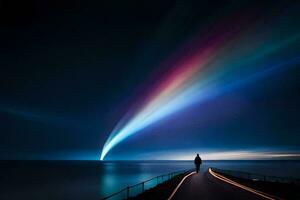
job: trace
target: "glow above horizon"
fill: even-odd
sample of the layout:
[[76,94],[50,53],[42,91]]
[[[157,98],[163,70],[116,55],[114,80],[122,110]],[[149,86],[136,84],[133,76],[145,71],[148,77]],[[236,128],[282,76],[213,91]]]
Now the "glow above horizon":
[[[166,75],[157,88],[149,95],[144,104],[139,107],[133,116],[126,117],[119,122],[110,135],[103,147],[100,159],[103,160],[109,151],[119,143],[130,136],[159,121],[160,121],[168,116],[196,103],[199,103],[210,98],[214,98],[221,94],[232,90],[245,84],[249,84],[258,79],[263,78],[286,66],[289,66],[299,61],[299,55],[281,60],[273,61],[272,54],[276,53],[289,45],[299,39],[299,34],[294,34],[284,40],[273,40],[266,39],[263,46],[259,43],[244,43],[243,40],[254,41],[257,39],[255,35],[253,36],[247,32],[243,33],[243,26],[239,25],[225,27],[230,31],[223,31],[208,37],[201,37],[208,41],[197,40],[193,40],[191,45],[187,46],[188,51],[182,53],[173,63],[172,60],[169,68],[173,70]],[[246,20],[244,24],[248,24]]]

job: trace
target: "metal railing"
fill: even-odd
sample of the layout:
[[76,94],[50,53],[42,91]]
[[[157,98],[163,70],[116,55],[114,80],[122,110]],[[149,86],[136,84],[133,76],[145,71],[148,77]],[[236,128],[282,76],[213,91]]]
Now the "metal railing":
[[263,181],[274,182],[289,183],[296,184],[300,184],[300,178],[284,177],[272,176],[264,175],[260,174],[252,173],[241,171],[225,170],[216,168],[212,168],[213,171],[229,175],[235,177],[240,178],[257,181]]
[[109,200],[116,199],[129,199],[129,198],[137,196],[137,195],[142,193],[147,190],[156,186],[159,184],[171,179],[178,175],[182,174],[191,170],[181,170],[179,171],[173,172],[166,174],[160,175],[147,180],[141,182],[134,185],[128,186],[117,192],[110,195],[106,197],[102,198],[102,200],[111,199]]

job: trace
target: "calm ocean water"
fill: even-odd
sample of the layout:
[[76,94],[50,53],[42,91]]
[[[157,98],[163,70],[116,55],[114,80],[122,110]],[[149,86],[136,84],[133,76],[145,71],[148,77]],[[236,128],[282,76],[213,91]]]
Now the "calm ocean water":
[[[193,168],[193,161],[107,161],[103,162],[97,161],[0,161],[0,200],[13,199],[29,199],[33,200],[48,199],[99,199],[123,188],[153,177],[173,171],[189,169]],[[288,177],[300,177],[300,161],[204,161],[201,168],[202,172],[206,171],[208,167],[214,167],[224,169],[244,171],[269,175]]]

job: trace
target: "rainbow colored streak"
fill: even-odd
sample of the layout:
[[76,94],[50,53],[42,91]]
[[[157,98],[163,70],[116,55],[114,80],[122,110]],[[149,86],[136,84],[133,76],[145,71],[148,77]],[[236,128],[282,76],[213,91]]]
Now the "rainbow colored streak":
[[[228,92],[244,84],[248,84],[256,80],[271,74],[285,66],[288,66],[299,61],[300,57],[294,56],[283,61],[278,61],[274,63],[272,55],[281,50],[287,47],[299,39],[300,33],[289,36],[287,39],[278,41],[270,39],[261,38],[251,35],[252,32],[248,29],[242,34],[245,27],[239,26],[227,26],[227,31],[217,37],[213,36],[205,43],[201,45],[197,42],[191,46],[191,50],[182,54],[175,64],[169,67],[173,69],[153,92],[147,100],[135,113],[129,120],[123,118],[117,125],[110,135],[103,147],[100,159],[103,160],[109,151],[119,143],[128,137],[180,110],[192,105],[217,96],[225,92]],[[258,42],[254,42],[250,44],[244,41],[255,41],[259,39],[267,44],[262,45]],[[264,63],[272,63],[267,65]]]

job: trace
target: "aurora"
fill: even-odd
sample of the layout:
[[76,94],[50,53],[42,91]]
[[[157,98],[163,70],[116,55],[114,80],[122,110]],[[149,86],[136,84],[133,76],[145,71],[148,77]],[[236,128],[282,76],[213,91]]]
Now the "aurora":
[[299,41],[299,35],[291,32],[284,39],[275,36],[270,32],[267,34],[261,34],[267,29],[266,24],[254,25],[250,25],[254,21],[253,17],[243,17],[235,23],[231,24],[222,22],[216,26],[214,30],[205,35],[198,36],[194,39],[190,40],[182,49],[178,55],[168,60],[170,71],[159,78],[159,84],[152,90],[150,94],[145,94],[146,97],[142,104],[131,114],[127,114],[114,128],[104,145],[101,153],[100,160],[103,160],[113,147],[132,135],[137,133],[151,125],[194,104],[198,104],[212,98],[216,98],[224,93],[229,92],[246,84],[250,84],[260,79],[266,78],[271,75],[294,66],[294,64],[300,61],[299,55],[292,55],[276,58],[275,56],[279,51],[282,52],[293,44]]

